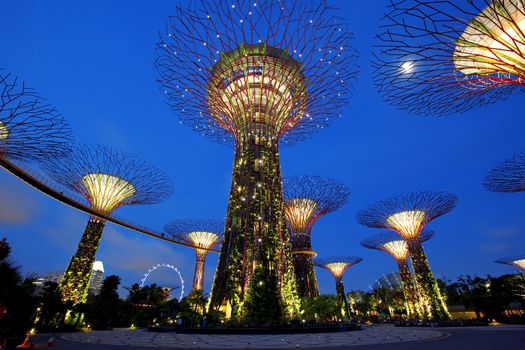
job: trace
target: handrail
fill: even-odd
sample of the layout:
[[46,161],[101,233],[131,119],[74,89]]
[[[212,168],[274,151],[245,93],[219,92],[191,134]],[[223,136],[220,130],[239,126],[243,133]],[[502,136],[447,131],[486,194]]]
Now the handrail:
[[185,242],[180,239],[175,239],[167,237],[163,234],[155,232],[147,227],[140,227],[130,222],[119,218],[106,215],[98,212],[65,194],[63,192],[53,188],[50,184],[46,184],[44,179],[39,177],[39,176],[28,169],[23,169],[19,166],[1,157],[0,158],[0,164],[5,170],[32,187],[54,199],[59,201],[73,208],[88,214],[140,233],[166,241],[172,243],[196,249],[206,250],[212,252],[220,252],[215,249],[208,249],[192,245]]

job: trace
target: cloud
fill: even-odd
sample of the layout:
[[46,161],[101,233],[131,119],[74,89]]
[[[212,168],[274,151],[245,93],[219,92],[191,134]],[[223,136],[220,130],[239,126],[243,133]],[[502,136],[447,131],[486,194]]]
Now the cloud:
[[0,187],[1,191],[0,202],[0,223],[5,224],[20,224],[26,222],[35,215],[40,208],[39,203],[25,193],[26,191],[18,186],[11,186],[12,179],[6,180],[2,175],[1,179],[2,183]]
[[480,245],[480,252],[483,253],[489,254],[498,253],[503,253],[508,251],[511,250],[512,246],[510,243],[497,243],[491,242],[489,243],[484,243]]
[[486,237],[492,239],[507,239],[515,237],[519,235],[521,230],[521,228],[517,226],[506,226],[508,227],[503,227],[495,228],[488,230],[485,234]]

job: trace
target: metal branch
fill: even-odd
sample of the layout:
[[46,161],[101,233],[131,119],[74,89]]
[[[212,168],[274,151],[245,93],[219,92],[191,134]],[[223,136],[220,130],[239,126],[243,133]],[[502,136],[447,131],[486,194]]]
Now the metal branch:
[[[234,0],[227,3],[219,0],[208,0],[191,7],[178,6],[175,15],[169,18],[167,30],[158,43],[156,64],[159,74],[158,80],[172,110],[180,116],[181,121],[200,133],[220,142],[228,143],[246,132],[259,132],[262,124],[268,130],[272,130],[272,137],[282,139],[286,143],[304,139],[314,132],[326,127],[333,118],[340,117],[342,108],[349,100],[357,76],[356,51],[351,45],[352,36],[343,20],[338,17],[335,9],[324,4],[302,0],[262,1]],[[253,78],[272,85],[272,89],[253,84]],[[275,57],[288,63],[274,65]],[[223,95],[227,89],[232,96]]]
[[102,146],[77,145],[69,156],[63,158],[49,159],[42,162],[42,167],[49,177],[65,188],[81,194],[94,210],[109,213],[120,206],[134,204],[152,204],[160,202],[169,196],[174,191],[170,181],[160,170],[133,156]]
[[29,88],[10,73],[5,73],[0,68],[0,157],[12,160],[39,160],[49,158],[58,158],[68,154],[72,140],[72,134],[71,130],[57,110],[49,104],[33,90]]
[[461,0],[403,0],[390,2],[388,13],[382,19],[381,32],[376,38],[373,65],[374,82],[379,92],[387,103],[414,114],[442,116],[465,111],[490,104],[516,93],[523,93],[525,85],[525,31],[523,19],[525,15],[525,0]]
[[434,219],[452,210],[456,205],[457,201],[457,197],[453,194],[446,192],[414,192],[389,198],[385,200],[379,201],[360,211],[356,218],[359,223],[365,226],[377,228],[384,228],[398,233],[406,239],[412,239],[417,238],[424,226]]
[[510,159],[505,160],[498,166],[489,172],[483,183],[488,190],[494,192],[521,192],[525,191],[525,150],[516,154]]
[[292,176],[283,179],[284,210],[288,224],[293,233],[310,235],[312,226],[318,218],[340,208],[346,204],[350,195],[349,189],[342,183],[336,180],[315,176]]

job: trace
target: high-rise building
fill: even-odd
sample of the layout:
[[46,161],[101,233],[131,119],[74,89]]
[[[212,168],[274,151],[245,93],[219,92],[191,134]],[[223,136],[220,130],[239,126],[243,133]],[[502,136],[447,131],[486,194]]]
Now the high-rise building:
[[104,277],[104,269],[103,262],[101,261],[94,261],[92,269],[89,284],[88,294],[93,295],[98,295],[100,291]]

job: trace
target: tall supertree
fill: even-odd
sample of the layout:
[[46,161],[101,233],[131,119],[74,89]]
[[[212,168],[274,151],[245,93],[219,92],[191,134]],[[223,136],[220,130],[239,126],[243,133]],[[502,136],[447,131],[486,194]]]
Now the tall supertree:
[[221,243],[223,235],[224,224],[221,220],[205,219],[179,219],[169,222],[164,228],[165,232],[170,235],[178,237],[183,241],[194,246],[196,258],[192,290],[199,290],[203,291],[204,285],[204,275],[205,261],[210,248],[212,249]]
[[[69,156],[62,158],[47,159],[42,165],[48,176],[67,189],[81,194],[92,209],[101,214],[108,216],[116,209],[125,205],[159,203],[172,193],[172,186],[166,177],[156,168],[137,158],[121,152],[100,146],[77,145]],[[89,281],[92,267],[106,221],[91,215],[76,252],[72,258],[60,284],[63,301],[70,301],[75,304],[85,301],[89,285]]]
[[316,258],[314,261],[315,265],[322,268],[327,270],[334,276],[336,284],[336,291],[343,317],[350,317],[351,314],[347,298],[344,290],[344,286],[342,280],[344,274],[349,268],[358,263],[362,261],[362,258],[353,256],[334,256],[328,258],[322,259]]
[[382,21],[381,32],[377,37],[374,67],[374,81],[380,93],[388,103],[415,114],[440,116],[469,110],[473,108],[486,105],[524,91],[525,83],[525,0],[397,0],[390,2],[389,9]]
[[[398,234],[390,231],[385,231],[362,241],[361,245],[367,248],[379,250],[384,252],[392,256],[397,264],[402,285],[406,311],[409,318],[419,318],[424,317],[422,305],[424,305],[424,301],[422,301],[415,284],[415,281],[410,270],[408,263],[408,257],[409,253],[408,246],[405,240],[400,238]],[[431,238],[434,234],[432,230],[424,229],[420,235],[420,241],[423,242]]]
[[262,321],[274,320],[284,315],[292,315],[298,309],[288,233],[283,215],[283,201],[279,157],[279,143],[298,141],[327,126],[334,117],[340,117],[342,107],[348,102],[356,75],[356,52],[350,45],[352,36],[336,10],[323,1],[313,2],[305,0],[261,1],[234,0],[227,2],[216,0],[203,0],[189,8],[178,7],[175,15],[169,18],[167,33],[163,35],[157,49],[157,63],[161,89],[173,111],[187,124],[197,131],[219,142],[234,144],[233,174],[226,218],[224,239],[211,295],[211,309],[223,309],[227,315]]
[[504,161],[498,166],[489,172],[484,181],[484,185],[489,191],[496,192],[525,192],[525,150],[516,154],[510,159]]
[[504,264],[513,266],[518,268],[525,272],[525,256],[521,255],[522,256],[517,256],[508,258],[504,258],[495,260],[496,263]]
[[71,130],[59,113],[33,90],[29,88],[10,73],[6,73],[0,69],[0,158],[11,160],[39,160],[47,158],[55,158],[63,156],[69,152],[72,138]]
[[283,182],[284,206],[284,213],[291,237],[293,263],[297,285],[298,295],[302,297],[314,297],[319,296],[319,292],[314,268],[313,259],[316,255],[311,246],[311,233],[313,225],[320,217],[336,210],[345,205],[350,194],[348,188],[338,181],[317,176],[294,176],[284,178]]
[[451,193],[443,192],[416,192],[390,198],[376,203],[358,213],[357,221],[364,226],[387,229],[398,233],[407,243],[411,260],[415,275],[419,294],[426,300],[425,311],[426,316],[433,319],[449,319],[450,315],[438,285],[431,271],[421,243],[421,233],[426,224],[453,209],[457,202],[457,197]]

